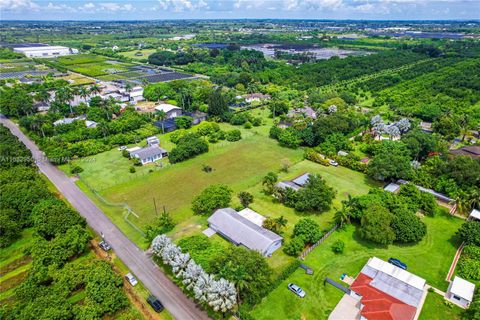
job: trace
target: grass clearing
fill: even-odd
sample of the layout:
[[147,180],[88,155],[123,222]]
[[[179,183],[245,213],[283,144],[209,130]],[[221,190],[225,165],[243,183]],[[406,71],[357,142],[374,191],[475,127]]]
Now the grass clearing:
[[419,320],[444,319],[455,320],[461,320],[464,310],[459,307],[447,302],[442,296],[438,294],[430,291],[427,295],[426,299],[419,317]]
[[[345,273],[355,278],[370,257],[375,256],[385,260],[391,257],[398,258],[407,264],[409,271],[426,279],[427,283],[443,290],[447,289],[448,283],[444,280],[449,268],[451,261],[459,244],[454,234],[464,220],[446,215],[440,215],[436,217],[424,217],[428,232],[426,237],[419,243],[415,245],[400,245],[380,246],[361,239],[354,225],[348,225],[345,229],[334,233],[326,241],[307,256],[305,263],[314,270],[314,276],[307,276],[302,268],[296,271],[277,288],[268,295],[252,312],[255,319],[299,319],[303,317],[307,319],[326,319],[341,298],[343,293],[330,285],[324,285],[324,280],[327,276],[338,281],[340,276]],[[298,298],[288,291],[287,286],[291,281],[306,290],[307,296],[303,299]],[[332,244],[339,239],[345,243],[345,253],[338,255],[334,254],[331,249]],[[292,301],[292,303],[283,303],[286,301]]]
[[148,59],[148,56],[156,52],[158,50],[154,49],[145,49],[141,50],[136,50],[124,52],[119,52],[120,55],[136,60],[141,60]]

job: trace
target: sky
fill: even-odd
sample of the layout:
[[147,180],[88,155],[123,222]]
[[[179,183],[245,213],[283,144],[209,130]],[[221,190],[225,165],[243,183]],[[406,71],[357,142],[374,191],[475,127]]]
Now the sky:
[[253,19],[257,18],[304,19],[338,19],[397,20],[442,20],[465,19],[480,19],[480,0],[84,0],[70,0],[56,1],[34,0],[0,0],[0,20],[124,20],[201,19],[233,19],[242,18]]

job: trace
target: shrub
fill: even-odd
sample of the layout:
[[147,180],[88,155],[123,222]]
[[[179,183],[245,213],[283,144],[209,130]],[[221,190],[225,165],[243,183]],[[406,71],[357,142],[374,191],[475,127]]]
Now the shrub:
[[240,130],[236,129],[228,131],[227,131],[225,135],[227,141],[234,142],[234,141],[238,141],[242,138]]
[[322,232],[318,224],[313,220],[309,218],[303,218],[298,221],[294,228],[293,234],[294,238],[301,237],[304,242],[312,244],[318,241],[322,236]]
[[339,240],[337,240],[331,247],[332,251],[336,254],[340,254],[344,252],[345,244],[343,241]]
[[72,163],[71,162],[70,169],[70,173],[72,174],[76,174],[80,173],[84,171],[82,167],[81,168],[78,164]]
[[136,171],[135,167],[133,166],[132,165],[129,169],[130,174],[131,173],[135,173]]
[[175,163],[183,161],[196,156],[200,154],[208,152],[208,143],[206,142],[195,134],[189,133],[180,139],[176,147],[172,149],[169,155],[169,160],[171,163]]
[[251,129],[252,127],[252,123],[248,121],[244,124],[244,128],[247,129]]
[[305,242],[303,238],[301,237],[295,237],[289,241],[285,246],[284,244],[284,249],[283,249],[286,254],[292,256],[298,256],[303,250],[305,246]]

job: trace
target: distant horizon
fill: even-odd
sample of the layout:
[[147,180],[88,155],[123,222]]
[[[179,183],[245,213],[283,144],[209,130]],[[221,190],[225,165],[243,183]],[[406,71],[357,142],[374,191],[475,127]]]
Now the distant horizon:
[[0,19],[0,21],[5,22],[130,22],[135,21],[142,22],[159,21],[157,22],[166,21],[246,21],[266,21],[264,20],[273,21],[317,21],[334,22],[338,21],[343,22],[351,22],[349,21],[358,22],[473,22],[480,23],[480,18],[476,19],[475,18],[469,19],[458,19],[454,18],[450,19],[380,19],[326,19],[304,18],[174,18],[164,19],[160,18],[144,19],[123,19],[119,20],[115,19],[71,19],[57,20],[51,19],[47,20],[39,19]]
[[385,21],[465,21],[480,19],[480,6],[478,0],[69,0],[0,0],[1,21],[138,21],[173,20],[212,20],[249,19],[326,20]]

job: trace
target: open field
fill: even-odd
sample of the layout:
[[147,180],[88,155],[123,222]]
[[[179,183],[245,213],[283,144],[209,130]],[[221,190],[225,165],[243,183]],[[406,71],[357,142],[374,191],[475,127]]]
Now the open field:
[[[448,283],[444,280],[459,242],[455,238],[455,232],[464,220],[445,215],[435,217],[425,217],[423,221],[427,224],[428,234],[418,245],[401,245],[380,246],[361,239],[354,225],[349,225],[343,230],[336,232],[307,256],[305,263],[315,271],[313,276],[306,275],[303,269],[299,269],[273,291],[258,305],[254,309],[252,313],[255,319],[326,319],[344,293],[328,284],[324,285],[325,276],[338,281],[343,272],[355,278],[370,257],[375,256],[385,260],[391,257],[399,258],[408,265],[408,270],[426,279],[428,284],[432,285],[442,290],[446,290]],[[304,299],[300,299],[287,290],[287,285],[290,281],[305,289],[307,295]],[[330,247],[336,240],[342,240],[345,244],[345,252],[340,255],[334,254]],[[435,308],[426,308],[427,319],[435,319]],[[292,301],[292,303],[285,303],[285,301]]]
[[136,50],[124,52],[120,52],[119,54],[128,58],[130,58],[136,60],[143,60],[149,58],[147,57],[158,50],[154,49],[144,49],[142,50]]
[[95,81],[90,78],[84,76],[80,74],[71,73],[67,75],[59,78],[70,82],[74,86],[91,84],[95,82]]

